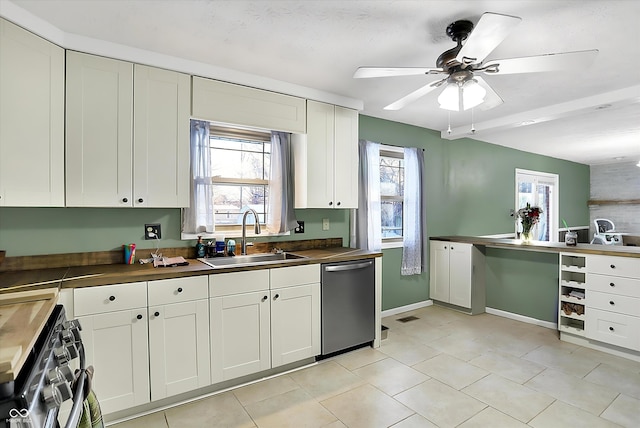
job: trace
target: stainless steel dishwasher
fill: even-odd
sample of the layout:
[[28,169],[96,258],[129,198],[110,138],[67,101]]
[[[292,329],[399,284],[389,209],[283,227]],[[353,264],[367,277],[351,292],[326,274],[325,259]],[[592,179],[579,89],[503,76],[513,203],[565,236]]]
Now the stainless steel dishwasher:
[[375,337],[375,269],[373,260],[359,260],[357,261],[322,264],[321,279],[322,319],[321,347],[323,356],[354,347],[372,342]]

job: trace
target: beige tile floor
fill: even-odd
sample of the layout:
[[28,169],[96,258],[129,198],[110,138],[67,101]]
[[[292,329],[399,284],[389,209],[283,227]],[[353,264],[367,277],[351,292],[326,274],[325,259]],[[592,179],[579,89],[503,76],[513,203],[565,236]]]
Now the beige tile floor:
[[[471,316],[434,306],[383,319],[383,324],[391,328],[380,349],[364,348],[323,361],[313,366],[112,426],[118,428],[261,427],[348,427],[352,428],[475,427],[640,427],[640,363],[560,341],[556,331],[487,314]],[[404,324],[396,320],[410,314],[420,318]]]

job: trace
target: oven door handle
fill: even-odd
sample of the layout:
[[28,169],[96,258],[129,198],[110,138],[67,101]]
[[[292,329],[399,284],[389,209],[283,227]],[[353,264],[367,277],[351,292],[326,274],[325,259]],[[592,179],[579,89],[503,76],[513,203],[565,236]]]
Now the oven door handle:
[[83,402],[84,404],[85,388],[87,375],[85,361],[85,353],[83,344],[80,343],[78,348],[80,360],[80,367],[79,374],[77,379],[73,396],[73,405],[68,419],[65,428],[77,428],[84,409]]

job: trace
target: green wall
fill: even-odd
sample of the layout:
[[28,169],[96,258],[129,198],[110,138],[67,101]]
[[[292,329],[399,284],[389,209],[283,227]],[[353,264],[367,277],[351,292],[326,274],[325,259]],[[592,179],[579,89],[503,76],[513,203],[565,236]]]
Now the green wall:
[[[30,255],[114,250],[120,248],[125,243],[136,243],[138,249],[155,248],[155,241],[145,241],[143,237],[144,223],[160,223],[162,230],[161,248],[179,247],[196,245],[194,240],[180,241],[180,226],[181,222],[180,209],[120,208],[103,209],[95,208],[12,208],[2,207],[0,211],[0,249],[6,249],[8,257]],[[349,215],[348,210],[315,209],[317,210],[296,210],[297,219],[305,221],[305,233],[271,238],[272,241],[330,238],[342,238],[345,245],[349,244]],[[330,219],[330,231],[322,231],[322,218]],[[261,237],[255,241],[265,241]]]
[[[559,174],[560,192],[560,217],[566,219],[570,226],[589,225],[589,214],[587,204],[589,197],[589,166],[507,148],[470,139],[442,140],[438,131],[360,115],[360,138],[390,145],[423,148],[425,159],[425,183],[427,222],[427,237],[449,235],[484,235],[514,233],[514,218],[509,214],[514,205],[515,168],[519,168]],[[540,301],[547,301],[552,298],[550,291],[532,291],[536,298],[522,292],[518,285],[508,280],[512,270],[509,266],[510,258],[503,265],[497,261],[506,253],[490,253],[492,257],[487,257],[487,267],[492,276],[487,276],[487,306],[536,318],[548,320],[549,316],[540,313]],[[401,277],[400,272],[401,249],[383,250],[383,310],[428,300],[428,271],[417,277]],[[547,264],[546,269],[555,271],[555,279],[548,275],[543,278],[549,288],[552,279],[557,294],[557,264],[551,259],[529,252],[518,252],[519,262],[513,265],[525,284],[536,282],[536,266]],[[503,288],[510,291],[500,295]]]

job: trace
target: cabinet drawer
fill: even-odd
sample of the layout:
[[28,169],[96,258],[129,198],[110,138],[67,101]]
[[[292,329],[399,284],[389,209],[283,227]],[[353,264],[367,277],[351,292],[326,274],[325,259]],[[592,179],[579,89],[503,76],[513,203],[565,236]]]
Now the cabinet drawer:
[[598,292],[589,290],[587,296],[588,308],[594,308],[618,313],[627,315],[640,316],[640,299],[637,298]]
[[602,292],[640,298],[640,279],[635,279],[596,274],[589,274],[587,281],[587,289]]
[[195,300],[208,298],[208,277],[204,275],[200,276],[152,281],[148,282],[148,298],[149,306],[161,305]]
[[313,265],[305,265],[271,269],[270,272],[270,289],[287,287],[306,284],[319,283],[321,278],[320,273],[320,264],[315,264]]
[[269,271],[266,269],[258,270],[217,274],[209,275],[209,296],[214,297],[259,291],[269,289]]
[[594,273],[625,277],[640,279],[640,258],[624,257],[601,256],[595,255],[589,255],[587,261],[587,268],[589,273]]
[[104,313],[123,310],[145,307],[147,306],[147,282],[134,282],[136,283],[118,284],[74,289],[74,304],[75,316]]
[[627,315],[618,314],[606,311],[602,311],[597,309],[588,308],[585,321],[585,334],[587,338],[634,350],[640,350],[640,318]]

